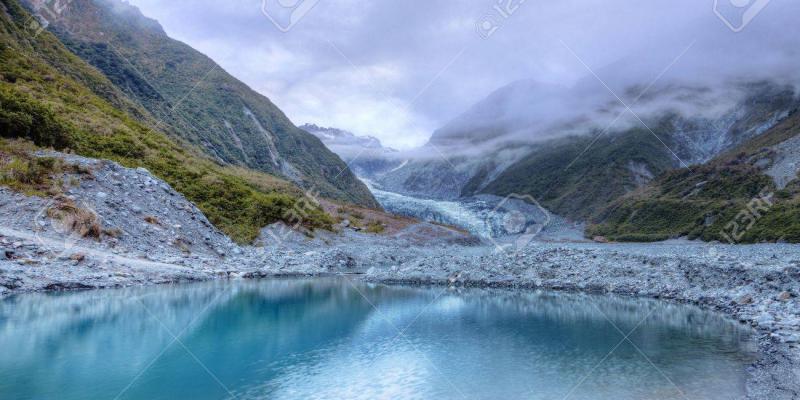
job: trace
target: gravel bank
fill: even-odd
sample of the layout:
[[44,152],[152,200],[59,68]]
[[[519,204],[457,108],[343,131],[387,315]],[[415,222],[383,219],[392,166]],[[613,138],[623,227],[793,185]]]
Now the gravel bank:
[[800,254],[794,245],[763,245],[742,247],[690,244],[628,245],[560,244],[538,243],[514,255],[488,254],[472,257],[442,255],[420,258],[395,268],[371,270],[366,279],[376,282],[533,288],[619,294],[690,303],[721,312],[754,328],[762,357],[752,368],[748,388],[751,399],[791,399],[800,398],[800,282]]

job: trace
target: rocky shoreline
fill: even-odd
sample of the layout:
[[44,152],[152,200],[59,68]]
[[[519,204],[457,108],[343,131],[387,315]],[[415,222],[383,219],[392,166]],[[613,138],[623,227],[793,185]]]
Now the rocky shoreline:
[[199,210],[168,186],[145,171],[127,169],[113,163],[70,156],[69,160],[92,169],[92,179],[85,178],[66,193],[73,202],[90,208],[102,217],[104,229],[120,231],[101,240],[71,237],[45,215],[49,200],[25,196],[0,188],[0,297],[28,292],[106,288],[219,279],[267,278],[281,276],[348,275],[371,282],[433,285],[562,290],[655,298],[667,301],[690,303],[719,312],[754,328],[762,358],[751,367],[747,387],[750,399],[800,399],[800,247],[791,245],[760,245],[732,246],[682,241],[651,244],[619,244],[532,242],[519,251],[498,251],[494,245],[476,243],[457,233],[432,224],[413,224],[391,235],[366,234],[342,227],[339,233],[318,232],[313,239],[294,232],[276,239],[265,230],[261,246],[238,246],[213,228]]
[[[797,295],[800,291],[800,264],[790,256],[796,250],[789,246],[763,245],[740,247],[691,244],[617,245],[536,243],[522,252],[510,255],[495,252],[491,247],[392,247],[382,240],[368,239],[373,244],[342,242],[322,247],[317,240],[291,244],[283,248],[241,248],[240,254],[213,260],[184,259],[177,263],[118,258],[99,259],[93,254],[77,260],[72,257],[35,262],[33,258],[0,261],[0,290],[8,294],[35,291],[86,289],[183,282],[216,279],[240,279],[299,276],[348,275],[371,282],[390,284],[440,285],[459,287],[494,287],[574,291],[644,297],[691,304],[719,312],[754,328],[761,358],[749,369],[748,394],[753,399],[794,399],[800,397],[800,306]],[[38,244],[23,241],[19,248],[33,250],[31,256],[40,251]],[[4,235],[0,243],[7,243],[9,238]]]
[[[435,257],[393,270],[373,271],[366,279],[377,282],[403,284],[432,284],[456,286],[503,287],[526,289],[546,289],[653,298],[671,302],[688,303],[719,312],[754,328],[761,358],[749,369],[750,377],[747,383],[748,399],[800,399],[800,306],[796,298],[800,280],[800,266],[794,262],[782,263],[766,253],[781,252],[780,246],[752,246],[748,249],[775,262],[769,264],[759,257],[742,260],[719,254],[727,250],[742,250],[723,246],[715,247],[710,256],[708,246],[678,244],[662,246],[661,252],[684,251],[690,256],[674,256],[637,254],[636,245],[612,246],[569,246],[544,244],[512,257],[489,255],[471,261],[461,260],[451,264],[458,267],[434,267],[434,265],[448,265]],[[647,252],[641,244],[641,252]]]

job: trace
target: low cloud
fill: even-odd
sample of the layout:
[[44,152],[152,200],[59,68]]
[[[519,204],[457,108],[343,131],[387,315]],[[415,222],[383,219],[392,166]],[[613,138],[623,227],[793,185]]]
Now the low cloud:
[[[601,123],[614,118],[619,105],[600,80],[631,105],[638,94],[636,88],[644,88],[660,76],[650,93],[681,92],[675,88],[710,89],[691,100],[709,105],[699,108],[679,95],[666,97],[676,107],[707,112],[736,99],[729,82],[769,79],[795,84],[800,64],[800,26],[795,20],[800,13],[800,2],[773,0],[736,34],[728,25],[738,29],[747,10],[762,1],[754,1],[742,8],[731,7],[730,0],[717,2],[725,7],[721,17],[712,11],[713,0],[657,0],[642,2],[599,0],[527,1],[501,22],[489,39],[481,39],[475,24],[494,9],[495,1],[437,0],[422,2],[367,2],[351,0],[322,0],[286,34],[281,32],[261,13],[260,0],[213,1],[209,0],[130,0],[146,14],[159,20],[169,34],[194,46],[221,63],[223,67],[269,97],[297,124],[308,122],[350,130],[357,134],[377,136],[386,145],[402,149],[422,145],[433,133],[493,91],[509,83],[523,79],[541,86],[543,95],[532,100],[536,108],[508,106],[503,115],[510,120],[535,123],[528,130],[582,118]],[[644,98],[631,107],[640,114],[656,107],[652,99]]]

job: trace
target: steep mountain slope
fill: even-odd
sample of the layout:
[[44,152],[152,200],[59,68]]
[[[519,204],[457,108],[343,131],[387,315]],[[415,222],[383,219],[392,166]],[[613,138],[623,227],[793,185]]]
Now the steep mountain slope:
[[[94,158],[112,159],[128,167],[143,167],[168,183],[199,207],[217,227],[237,240],[242,242],[254,239],[262,227],[275,221],[299,222],[310,227],[330,226],[332,219],[317,208],[309,207],[299,221],[293,220],[291,211],[303,197],[301,190],[289,183],[269,175],[231,166],[222,167],[193,147],[177,142],[161,132],[147,112],[132,102],[102,74],[66,49],[58,39],[46,31],[38,32],[31,16],[16,0],[1,0],[0,5],[0,135],[4,144],[0,148],[0,174],[4,185],[14,187],[8,181],[31,183],[60,180],[52,162],[42,162],[28,153],[15,150],[17,140],[28,140],[42,147],[50,147]],[[41,194],[58,195],[58,184]]]
[[[522,81],[500,89],[436,132],[428,145],[439,150],[435,154],[456,154],[418,160],[380,179],[378,183],[385,189],[402,193],[449,199],[484,194],[503,196],[513,193],[532,196],[555,213],[576,220],[586,220],[618,198],[642,186],[664,172],[687,165],[704,162],[762,133],[774,125],[799,103],[791,86],[768,82],[730,83],[724,90],[682,86],[663,86],[639,100],[641,116],[647,123],[647,129],[627,113],[606,133],[605,128],[621,110],[617,100],[598,97],[583,84],[573,88],[555,88]],[[637,92],[636,88],[628,88],[629,96]]]
[[[243,166],[283,177],[305,188],[319,192],[322,196],[372,207],[379,207],[367,189],[348,169],[345,163],[323,145],[319,139],[298,128],[270,101],[230,75],[209,58],[185,44],[169,38],[157,22],[143,16],[138,9],[119,0],[72,0],[49,27],[73,52],[101,71],[132,100],[150,113],[159,123],[160,128],[201,148],[222,163]],[[35,9],[43,2],[28,0]]]
[[541,148],[508,169],[485,188],[485,192],[501,195],[519,193],[532,195],[556,213],[574,219],[585,220],[619,197],[647,183],[653,178],[669,170],[707,161],[712,157],[762,133],[781,119],[796,103],[794,91],[788,87],[763,82],[746,85],[746,96],[716,119],[701,116],[687,117],[668,109],[654,113],[647,121],[648,129],[641,125],[601,136],[593,143],[595,135],[581,136],[564,140],[557,140],[542,144]]
[[588,234],[606,237],[613,240],[658,240],[682,236],[727,242],[787,241],[800,243],[800,181],[797,176],[800,169],[800,113],[796,112],[763,134],[705,164],[666,173],[645,187],[618,200],[594,218],[595,225],[589,227]]
[[531,147],[526,144],[515,143],[489,151],[467,154],[456,151],[450,152],[448,148],[438,148],[430,144],[406,155],[402,164],[383,174],[374,178],[379,186],[385,190],[413,196],[446,200],[453,200],[479,192],[500,173],[518,160],[530,153]]
[[644,129],[632,129],[625,132],[600,137],[594,144],[592,136],[582,136],[559,139],[544,143],[532,153],[503,172],[483,189],[484,192],[505,196],[512,193],[531,195],[554,213],[577,220],[583,220],[590,215],[599,207],[604,206],[618,197],[646,182],[655,175],[677,166],[677,161],[659,141]]

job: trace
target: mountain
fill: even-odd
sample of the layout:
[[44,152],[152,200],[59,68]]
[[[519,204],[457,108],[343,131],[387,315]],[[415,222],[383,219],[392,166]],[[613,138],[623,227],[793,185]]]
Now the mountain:
[[[637,109],[646,127],[623,108],[615,98],[601,95],[590,83],[580,83],[572,88],[554,87],[521,80],[501,88],[434,133],[427,147],[432,156],[416,160],[382,178],[378,182],[384,189],[412,195],[449,199],[485,194],[504,196],[511,194],[532,196],[551,211],[574,220],[586,221],[620,197],[645,185],[660,174],[685,166],[705,162],[763,133],[777,123],[799,104],[793,86],[769,82],[728,82],[723,88],[683,85],[665,85],[653,88],[647,96],[636,96],[642,90],[634,86],[619,91],[627,98],[638,100]],[[617,115],[622,115],[611,128],[607,128]]]
[[735,243],[751,243],[765,241],[779,241],[800,242],[800,180],[798,176],[800,169],[800,112],[795,111],[773,128],[702,165],[670,171],[642,188],[618,199],[592,219],[594,223],[588,229],[588,234],[623,241],[649,241],[685,236],[709,241],[714,240]]
[[[161,129],[202,149],[220,163],[245,167],[279,176],[325,197],[371,207],[379,207],[367,188],[359,181],[342,160],[326,148],[319,139],[298,128],[267,98],[257,93],[225,71],[211,59],[187,45],[169,37],[157,22],[142,15],[137,8],[119,0],[71,0],[48,27],[73,52],[100,71],[135,104],[149,113]],[[44,16],[51,6],[47,1],[29,0],[29,5]],[[99,93],[109,101],[113,101],[107,93]]]
[[335,128],[323,127],[312,124],[305,124],[299,127],[322,140],[326,147],[342,158],[356,175],[370,179],[398,167],[403,161],[398,151],[388,147],[384,147],[380,140],[372,136],[358,136],[351,132]]
[[747,84],[743,98],[714,118],[703,116],[687,116],[669,109],[655,111],[645,119],[647,126],[639,125],[602,135],[598,133],[548,141],[531,154],[510,167],[487,186],[484,191],[503,196],[513,192],[532,195],[556,213],[574,219],[585,220],[619,197],[640,187],[655,177],[670,170],[706,161],[710,158],[762,133],[786,115],[796,104],[795,92],[789,87],[767,83]]
[[351,132],[335,128],[325,127],[321,127],[314,124],[303,124],[300,128],[312,134],[320,139],[329,148],[333,147],[342,152],[350,155],[354,155],[364,149],[379,149],[384,150],[389,154],[397,151],[390,148],[385,148],[380,141],[380,140],[372,136],[358,136]]
[[[248,242],[257,237],[262,227],[277,221],[300,223],[308,227],[330,227],[333,219],[317,207],[304,207],[305,212],[296,221],[292,212],[298,205],[307,203],[302,191],[291,183],[267,174],[230,165],[220,165],[193,145],[167,134],[161,129],[166,127],[106,76],[71,52],[49,31],[41,30],[32,15],[15,0],[0,0],[0,145],[0,180],[4,186],[15,187],[14,183],[27,184],[55,181],[58,176],[55,163],[16,149],[19,143],[32,142],[38,149],[49,148],[95,158],[114,160],[127,167],[143,167],[165,181],[199,207],[215,226],[239,242]],[[41,195],[58,196],[57,188],[48,187]]]

